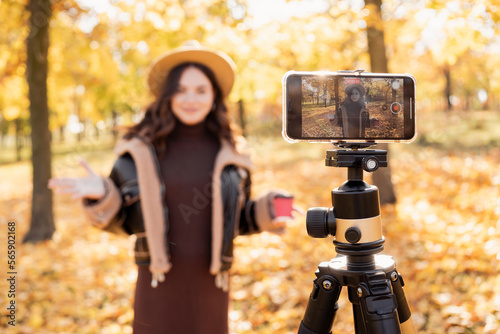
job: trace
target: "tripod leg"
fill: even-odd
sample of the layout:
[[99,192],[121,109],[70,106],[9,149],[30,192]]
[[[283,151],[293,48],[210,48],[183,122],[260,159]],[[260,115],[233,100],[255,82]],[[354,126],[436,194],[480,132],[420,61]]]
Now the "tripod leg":
[[299,328],[298,334],[330,334],[332,326],[338,307],[338,303],[337,302],[342,288],[336,279],[330,276],[325,275],[315,278],[313,287],[304,316]]
[[357,287],[352,286],[348,286],[348,293],[349,301],[351,302],[352,306],[354,322],[354,329],[356,334],[366,334],[365,321],[364,322],[363,312],[360,305],[360,302],[357,290]]
[[397,300],[399,321],[401,328],[403,334],[417,334],[411,317],[411,312],[403,290],[404,282],[402,277],[396,270],[391,273],[392,288]]
[[401,330],[397,316],[397,305],[396,296],[392,293],[391,284],[384,272],[373,272],[365,275],[366,281],[360,284],[357,290],[366,330],[370,334],[377,334],[381,333],[388,334],[400,334]]
[[352,306],[353,310],[354,323],[355,333],[358,334],[366,334],[365,323],[364,324],[363,314],[359,304],[354,304],[353,302]]

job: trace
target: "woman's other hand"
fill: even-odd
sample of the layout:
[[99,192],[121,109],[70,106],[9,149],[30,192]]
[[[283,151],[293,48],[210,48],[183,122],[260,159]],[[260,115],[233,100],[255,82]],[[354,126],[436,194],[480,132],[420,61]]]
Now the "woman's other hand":
[[105,186],[102,177],[94,172],[87,163],[83,159],[79,161],[81,166],[87,171],[87,176],[83,177],[73,177],[51,178],[48,183],[48,188],[55,190],[56,193],[63,193],[71,195],[73,200],[74,199],[86,198],[96,200],[103,198],[106,192]]
[[294,220],[295,218],[292,214],[294,211],[302,215],[306,214],[300,206],[293,204],[294,198],[292,195],[289,194],[285,195],[279,194],[274,197],[273,202],[273,207],[274,217],[272,221],[275,227],[280,228],[284,228],[287,226],[287,222]]

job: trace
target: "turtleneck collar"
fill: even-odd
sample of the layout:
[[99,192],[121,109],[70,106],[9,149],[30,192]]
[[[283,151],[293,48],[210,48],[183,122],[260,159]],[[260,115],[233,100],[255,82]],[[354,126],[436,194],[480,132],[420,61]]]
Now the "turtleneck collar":
[[179,121],[177,121],[175,128],[171,134],[171,137],[177,139],[191,139],[204,137],[212,135],[211,134],[207,127],[207,122],[205,121],[199,123],[194,125],[187,125]]

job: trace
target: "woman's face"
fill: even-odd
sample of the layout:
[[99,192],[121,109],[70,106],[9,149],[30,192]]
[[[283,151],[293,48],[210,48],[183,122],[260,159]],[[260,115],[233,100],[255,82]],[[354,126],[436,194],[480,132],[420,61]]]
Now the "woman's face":
[[355,102],[357,102],[360,98],[360,93],[355,87],[352,91],[351,96],[350,96],[352,101]]
[[172,99],[171,105],[173,113],[179,121],[186,125],[195,125],[203,122],[211,110],[214,102],[215,94],[214,89],[209,79],[202,71],[195,67],[187,67],[182,74],[180,78],[177,90]]

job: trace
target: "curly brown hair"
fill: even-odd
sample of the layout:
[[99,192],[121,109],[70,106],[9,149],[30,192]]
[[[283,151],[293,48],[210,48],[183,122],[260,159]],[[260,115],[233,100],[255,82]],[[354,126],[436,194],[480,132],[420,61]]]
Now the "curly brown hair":
[[165,154],[166,146],[166,139],[175,128],[178,121],[174,115],[171,108],[172,99],[177,90],[181,76],[186,69],[190,67],[195,67],[204,73],[211,82],[215,94],[214,107],[207,116],[206,121],[208,130],[221,139],[225,139],[235,147],[235,142],[232,125],[229,118],[227,108],[224,102],[221,90],[218,85],[214,74],[208,67],[198,63],[183,63],[171,70],[162,87],[160,95],[146,110],[144,118],[137,124],[128,128],[124,138],[129,139],[137,135],[142,137],[149,141],[155,148],[158,156],[161,157]]

